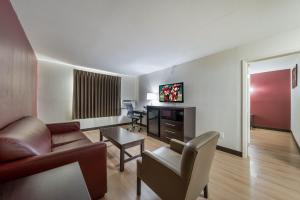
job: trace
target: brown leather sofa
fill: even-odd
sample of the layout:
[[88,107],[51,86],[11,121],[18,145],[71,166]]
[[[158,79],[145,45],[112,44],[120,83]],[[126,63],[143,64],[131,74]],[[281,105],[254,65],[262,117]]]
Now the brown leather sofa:
[[84,134],[80,130],[80,126],[79,122],[73,122],[52,124],[46,125],[35,117],[25,117],[12,123],[0,130],[0,183],[26,176],[61,166],[70,163],[78,161],[88,188],[90,194],[93,199],[98,199],[104,196],[107,190],[106,144],[101,142],[93,143],[86,138]]
[[162,199],[167,200],[194,200],[198,198],[203,190],[204,192],[204,197],[208,199],[208,190],[209,174],[215,151],[217,142],[219,137],[219,133],[211,131],[203,134],[186,143],[180,141],[172,138],[170,142],[170,147],[162,147],[152,152],[148,151],[143,152],[142,159],[137,161],[137,194],[140,195],[141,191],[141,179]]

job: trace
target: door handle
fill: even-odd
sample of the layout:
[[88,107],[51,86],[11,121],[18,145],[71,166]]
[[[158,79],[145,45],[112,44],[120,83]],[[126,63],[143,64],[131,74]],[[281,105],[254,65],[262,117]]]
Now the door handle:
[[168,130],[166,130],[164,131],[172,134],[175,134],[176,132]]
[[166,123],[164,124],[170,126],[175,127],[176,125],[168,123]]

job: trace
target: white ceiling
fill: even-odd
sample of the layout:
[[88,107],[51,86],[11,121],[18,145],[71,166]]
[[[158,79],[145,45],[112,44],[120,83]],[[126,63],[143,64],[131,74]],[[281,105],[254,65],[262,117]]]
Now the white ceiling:
[[131,75],[140,75],[176,65],[226,49],[230,48],[278,33],[290,30],[300,26],[300,0],[294,0],[124,0],[118,1],[112,0],[11,0],[30,41],[37,54],[72,64],[94,68],[113,72]]
[[295,54],[293,55],[286,56],[270,59],[261,61],[250,63],[249,69],[249,73],[251,74],[260,73],[264,72],[281,70],[286,69],[290,69],[296,66],[296,64],[300,65],[300,54]]

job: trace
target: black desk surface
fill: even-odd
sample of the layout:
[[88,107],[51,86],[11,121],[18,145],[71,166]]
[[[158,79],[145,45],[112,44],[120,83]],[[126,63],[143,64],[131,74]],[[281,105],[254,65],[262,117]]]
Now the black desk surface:
[[147,112],[143,110],[133,110],[133,112],[138,114],[145,115]]
[[11,181],[0,185],[0,199],[11,200],[23,199],[30,200],[83,200],[89,200],[91,199],[87,188],[80,168],[77,162],[60,167],[56,168],[43,172],[30,176]]

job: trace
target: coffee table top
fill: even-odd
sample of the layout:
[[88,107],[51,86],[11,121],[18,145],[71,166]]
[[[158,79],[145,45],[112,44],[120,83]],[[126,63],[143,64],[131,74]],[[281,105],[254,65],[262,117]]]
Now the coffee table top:
[[136,142],[144,140],[144,137],[134,133],[130,132],[123,128],[117,127],[111,127],[107,128],[101,128],[100,130],[102,135],[108,139],[113,141],[121,145],[125,145],[127,144]]
[[16,199],[39,200],[41,199],[46,200],[63,200],[67,199],[71,200],[89,200],[91,199],[80,168],[79,164],[76,162],[42,172],[29,176],[8,182],[0,185],[0,199],[12,200]]

